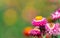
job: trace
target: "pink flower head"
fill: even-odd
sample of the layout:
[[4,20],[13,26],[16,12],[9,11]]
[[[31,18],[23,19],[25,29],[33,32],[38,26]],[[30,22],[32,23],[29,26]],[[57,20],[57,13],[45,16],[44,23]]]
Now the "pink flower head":
[[30,35],[33,36],[40,36],[40,34],[41,34],[39,29],[33,29],[30,31]]
[[52,19],[55,20],[59,19],[60,17],[60,9],[57,10],[53,13],[51,15]]
[[59,23],[54,24],[53,22],[52,25],[49,23],[48,24],[47,23],[45,27],[47,32],[48,30],[49,32],[49,34],[58,35],[59,31],[58,27],[59,29]]
[[33,19],[32,21],[32,25],[35,26],[42,26],[46,24],[47,22],[46,18],[43,18],[40,20]]

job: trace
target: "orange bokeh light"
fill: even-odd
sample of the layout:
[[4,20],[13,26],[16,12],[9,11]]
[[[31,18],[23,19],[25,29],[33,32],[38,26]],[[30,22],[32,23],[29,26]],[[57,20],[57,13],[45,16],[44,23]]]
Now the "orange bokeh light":
[[26,36],[27,36],[31,35],[29,33],[31,29],[32,31],[32,28],[30,27],[26,27],[24,30],[23,34]]

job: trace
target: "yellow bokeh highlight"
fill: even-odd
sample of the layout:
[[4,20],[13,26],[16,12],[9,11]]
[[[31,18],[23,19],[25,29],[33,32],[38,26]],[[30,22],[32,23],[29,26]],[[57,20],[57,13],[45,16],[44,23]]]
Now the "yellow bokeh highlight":
[[37,11],[34,7],[35,2],[36,1],[32,0],[30,2],[26,4],[26,6],[22,11],[22,18],[27,21],[30,21],[31,22],[34,17],[37,16],[38,12]]
[[36,9],[32,7],[26,7],[22,12],[22,18],[27,21],[31,21],[35,16],[37,16],[38,13]]
[[38,20],[42,20],[44,18],[41,16],[36,16],[35,19]]
[[7,25],[11,25],[15,24],[16,20],[17,22],[17,15],[18,17],[16,10],[10,9],[9,9],[5,11],[4,15],[3,19],[4,17],[4,21]]

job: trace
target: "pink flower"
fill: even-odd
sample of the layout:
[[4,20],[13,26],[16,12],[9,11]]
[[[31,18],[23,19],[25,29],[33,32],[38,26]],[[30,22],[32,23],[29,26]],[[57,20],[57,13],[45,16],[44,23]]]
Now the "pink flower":
[[56,10],[53,14],[52,12],[51,17],[53,20],[56,20],[60,18],[60,9]]
[[59,31],[59,23],[53,24],[55,23],[50,24],[52,23],[48,23],[48,25],[47,23],[45,27],[47,32],[48,30],[49,32],[49,33],[54,35],[58,35]]
[[43,20],[37,20],[33,19],[32,22],[33,26],[42,26],[46,24],[47,22],[46,18],[41,19]]
[[33,29],[30,31],[30,35],[33,36],[40,36],[40,34],[41,34],[39,29]]

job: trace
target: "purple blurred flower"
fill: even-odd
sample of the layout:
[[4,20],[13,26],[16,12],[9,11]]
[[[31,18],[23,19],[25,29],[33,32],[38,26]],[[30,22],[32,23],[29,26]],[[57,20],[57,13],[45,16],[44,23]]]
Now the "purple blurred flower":
[[58,35],[59,32],[60,34],[59,27],[59,23],[54,24],[53,22],[52,25],[49,23],[45,26],[47,32],[48,30],[49,32],[49,34]]
[[33,29],[30,31],[30,35],[33,36],[40,36],[40,34],[41,34],[39,29]]
[[32,22],[33,26],[42,26],[46,24],[47,22],[46,18],[41,19],[43,20],[37,20],[33,19]]
[[56,10],[53,14],[52,12],[51,17],[53,20],[56,20],[60,18],[60,9]]

